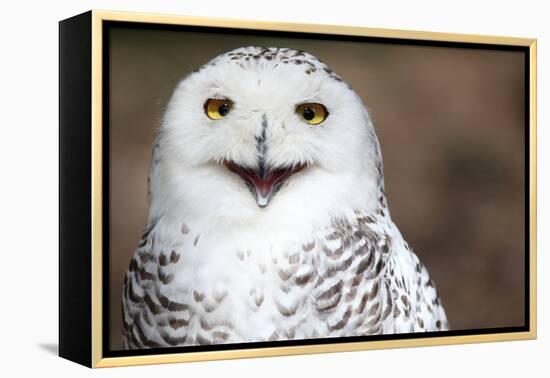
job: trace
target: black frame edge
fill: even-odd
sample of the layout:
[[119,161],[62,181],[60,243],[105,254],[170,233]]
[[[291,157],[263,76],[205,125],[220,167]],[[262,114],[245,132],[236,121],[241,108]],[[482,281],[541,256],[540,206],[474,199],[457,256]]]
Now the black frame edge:
[[91,156],[91,133],[92,55],[92,12],[90,11],[59,22],[59,356],[88,367],[92,367],[91,286]]

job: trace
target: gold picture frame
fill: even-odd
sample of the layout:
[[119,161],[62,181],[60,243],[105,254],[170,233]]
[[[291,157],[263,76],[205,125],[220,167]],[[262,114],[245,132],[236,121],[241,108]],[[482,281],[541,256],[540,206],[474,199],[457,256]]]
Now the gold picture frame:
[[[115,12],[94,10],[60,22],[60,162],[61,168],[60,181],[60,352],[61,356],[90,367],[105,367],[259,357],[426,346],[535,339],[537,334],[536,261],[536,113],[536,59],[537,43],[536,39],[413,31],[330,25],[301,24],[138,13]],[[104,234],[104,192],[106,188],[103,181],[105,152],[103,123],[105,119],[103,92],[105,63],[103,57],[105,50],[103,30],[107,22],[223,28],[343,36],[371,37],[403,40],[485,45],[517,46],[525,49],[528,61],[528,114],[529,132],[527,145],[528,157],[528,228],[528,305],[528,327],[524,330],[516,332],[435,336],[424,338],[402,338],[394,340],[380,340],[306,345],[261,347],[249,349],[215,350],[193,352],[120,356],[106,356],[104,348],[104,268],[103,264]],[[81,181],[75,181],[76,171],[84,168]],[[84,293],[76,300],[77,290]],[[82,151],[82,144],[88,148]]]

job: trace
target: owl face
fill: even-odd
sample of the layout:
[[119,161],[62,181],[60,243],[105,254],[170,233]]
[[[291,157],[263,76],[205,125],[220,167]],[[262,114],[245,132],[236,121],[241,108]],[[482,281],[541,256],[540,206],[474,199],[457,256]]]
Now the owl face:
[[234,209],[239,208],[238,214],[253,216],[283,208],[300,209],[313,201],[327,209],[344,200],[360,200],[377,184],[377,143],[368,114],[356,93],[322,62],[311,54],[289,49],[248,47],[235,50],[217,57],[181,81],[174,93],[166,112],[155,156],[158,166],[151,166],[151,194],[175,201],[186,201],[188,210],[198,203],[215,208],[218,213],[235,213]]

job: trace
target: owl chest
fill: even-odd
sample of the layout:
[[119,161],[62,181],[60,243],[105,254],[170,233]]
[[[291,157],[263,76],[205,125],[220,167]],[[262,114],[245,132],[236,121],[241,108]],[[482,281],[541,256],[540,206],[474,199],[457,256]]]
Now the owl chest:
[[232,237],[185,233],[185,238],[157,238],[141,247],[130,266],[128,284],[125,289],[128,324],[136,324],[159,333],[156,342],[171,344],[201,344],[365,335],[411,331],[424,326],[414,317],[424,309],[419,302],[423,294],[418,292],[415,262],[395,253],[400,239],[392,240],[388,235],[358,223],[336,231],[321,230],[303,242],[279,244],[255,237]]
[[[183,264],[176,281],[177,291],[186,297],[196,322],[191,322],[189,332],[203,337],[213,337],[214,332],[224,332],[231,341],[268,340],[354,335],[382,332],[382,313],[388,315],[390,310],[382,305],[377,298],[388,293],[378,277],[363,279],[368,267],[360,267],[362,280],[357,279],[357,271],[362,261],[355,261],[352,251],[333,249],[318,240],[313,239],[305,243],[297,243],[289,247],[279,249],[272,245],[260,246],[235,245],[230,248],[218,249],[216,256],[210,255],[212,248],[203,251],[197,249],[197,259],[188,259],[187,264]],[[377,260],[372,256],[370,264],[375,265]]]
[[218,324],[221,328],[231,327],[231,340],[274,340],[280,338],[292,338],[301,333],[312,333],[308,330],[301,330],[311,317],[313,303],[312,298],[319,269],[319,263],[313,253],[308,257],[295,250],[278,250],[269,245],[264,247],[240,245],[224,249],[218,248],[216,256],[209,255],[213,249],[197,250],[201,257],[181,265],[181,269],[174,283],[177,291],[186,297],[194,314],[196,333],[212,333]]

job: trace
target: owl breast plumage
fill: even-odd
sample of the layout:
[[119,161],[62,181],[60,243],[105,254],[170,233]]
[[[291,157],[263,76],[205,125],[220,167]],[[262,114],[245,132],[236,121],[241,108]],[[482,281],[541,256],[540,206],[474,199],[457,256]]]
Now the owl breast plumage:
[[[206,92],[196,103],[201,104],[210,97],[230,96],[237,122],[229,123],[232,112],[218,124],[203,118],[206,107],[189,114],[168,109],[163,128],[156,142],[150,172],[150,206],[148,223],[125,276],[123,291],[123,348],[132,349],[211,344],[358,336],[447,330],[446,316],[435,287],[426,269],[403,238],[390,216],[384,190],[381,155],[368,114],[357,104],[357,116],[351,120],[357,123],[355,136],[361,143],[355,153],[351,144],[338,167],[311,151],[325,143],[327,151],[335,151],[329,144],[346,142],[324,138],[339,118],[347,120],[336,105],[330,105],[333,87],[356,100],[350,87],[322,62],[310,54],[290,49],[248,47],[222,55],[192,75],[209,75],[195,79]],[[253,71],[252,86],[258,77],[268,83],[290,75],[300,76],[313,92],[322,91],[315,101],[323,101],[329,115],[324,126],[302,130],[294,111],[280,111],[286,104],[285,99],[275,108],[255,100],[264,92],[260,83],[251,89],[244,87],[238,90],[257,91],[257,97],[241,97],[223,86],[224,78],[240,70]],[[217,141],[209,133],[224,127],[243,143],[240,149],[221,143],[204,157],[197,151],[195,156],[178,150],[182,140],[189,141],[182,148],[194,149],[191,140],[208,139],[208,148]],[[267,171],[280,172],[281,182],[268,196],[253,174],[257,162],[260,177],[270,184],[276,181]],[[194,106],[184,85],[171,101],[182,108]],[[257,115],[246,129],[244,114]],[[202,122],[207,126],[196,126],[196,131],[184,129],[188,125]],[[301,109],[299,96],[288,103]],[[345,172],[350,162],[356,160],[358,165]],[[225,64],[232,67],[229,72],[218,69]],[[336,152],[331,158],[338,160],[343,153]],[[246,166],[237,172],[233,164]],[[247,144],[253,144],[247,156]]]

